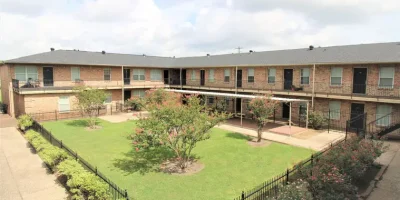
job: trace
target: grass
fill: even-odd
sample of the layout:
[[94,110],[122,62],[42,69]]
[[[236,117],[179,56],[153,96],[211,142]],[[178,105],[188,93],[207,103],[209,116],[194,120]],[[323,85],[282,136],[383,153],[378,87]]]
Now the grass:
[[264,181],[281,173],[288,167],[309,156],[312,150],[275,143],[262,147],[252,147],[247,144],[247,136],[215,128],[211,129],[211,139],[197,143],[194,153],[205,166],[203,170],[196,174],[184,176],[180,175],[170,175],[155,171],[165,156],[171,156],[170,152],[166,150],[149,151],[144,153],[134,151],[128,136],[134,131],[135,121],[129,121],[115,124],[100,120],[98,124],[104,128],[97,130],[89,131],[85,130],[85,122],[81,120],[45,122],[44,126],[58,138],[88,161],[98,167],[99,170],[121,187],[127,189],[129,194],[137,199],[143,200],[162,199],[172,199],[176,200],[191,199],[232,199],[240,194],[242,190],[251,189]]

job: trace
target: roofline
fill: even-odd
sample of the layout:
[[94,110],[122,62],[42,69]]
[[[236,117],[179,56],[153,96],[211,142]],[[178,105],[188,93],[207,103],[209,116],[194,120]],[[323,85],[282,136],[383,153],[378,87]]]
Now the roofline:
[[319,66],[326,65],[340,65],[347,64],[345,65],[360,64],[395,64],[400,63],[399,61],[391,61],[389,62],[338,62],[310,63],[288,64],[252,64],[230,65],[226,65],[204,66],[146,66],[128,65],[124,65],[102,64],[87,64],[59,63],[37,63],[15,62],[6,62],[0,63],[0,67],[1,65],[10,64],[17,64],[40,65],[58,65],[79,66],[90,66],[113,67],[131,67],[154,68],[162,68],[166,69],[183,68],[211,68],[238,67],[267,67],[290,66],[306,66],[321,65]]

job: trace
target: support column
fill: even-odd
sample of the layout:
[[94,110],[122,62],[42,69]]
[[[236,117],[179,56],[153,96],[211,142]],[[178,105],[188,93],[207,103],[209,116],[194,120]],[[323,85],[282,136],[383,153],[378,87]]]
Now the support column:
[[309,102],[307,101],[306,116],[306,129],[308,129],[308,125],[309,121],[308,123],[309,119]]
[[289,102],[289,108],[290,106],[289,111],[289,134],[291,137],[291,130],[292,116],[292,102]]
[[314,103],[315,89],[315,73],[316,67],[314,63],[313,68],[313,75],[312,80],[313,78],[312,91],[312,108],[314,111]]
[[243,127],[242,124],[242,120],[243,116],[242,118],[243,114],[243,98],[241,98],[241,111],[240,115],[241,123],[241,127]]
[[180,81],[181,91],[182,89],[182,68],[180,68]]
[[122,105],[124,102],[124,84],[125,86],[124,79],[124,66],[121,66],[122,72],[121,74],[122,78],[122,88],[121,86],[122,90],[122,96],[121,94],[122,98]]

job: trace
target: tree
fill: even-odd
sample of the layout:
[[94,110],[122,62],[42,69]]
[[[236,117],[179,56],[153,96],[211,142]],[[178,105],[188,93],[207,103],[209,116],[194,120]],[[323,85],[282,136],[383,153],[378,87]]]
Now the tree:
[[89,127],[91,128],[95,128],[96,123],[96,119],[98,116],[99,110],[103,105],[103,104],[107,97],[107,95],[103,90],[95,89],[88,87],[78,87],[74,89],[76,93],[77,103],[78,108],[79,108],[82,113],[87,115],[88,116],[87,121]]
[[272,100],[270,96],[261,96],[253,99],[249,102],[248,107],[250,111],[254,116],[256,118],[258,130],[257,128],[257,142],[261,142],[262,130],[264,126],[268,121],[268,118],[271,117],[277,105],[277,101]]
[[145,99],[147,103],[146,108],[150,114],[147,118],[140,118],[137,122],[137,127],[136,131],[132,136],[134,146],[137,151],[153,148],[165,147],[173,151],[176,157],[176,166],[183,172],[192,158],[191,154],[197,142],[205,140],[210,138],[209,130],[217,124],[227,118],[227,114],[209,111],[206,106],[201,104],[201,100],[196,96],[184,97],[187,104],[181,104],[182,100],[180,95],[162,90],[158,90],[147,93]]

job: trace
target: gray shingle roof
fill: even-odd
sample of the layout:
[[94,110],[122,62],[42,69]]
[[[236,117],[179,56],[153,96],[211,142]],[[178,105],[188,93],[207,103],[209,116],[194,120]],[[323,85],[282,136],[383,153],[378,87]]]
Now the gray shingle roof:
[[173,58],[169,57],[148,56],[124,54],[94,52],[65,50],[59,50],[32,55],[6,61],[6,63],[45,64],[91,65],[126,66],[155,67],[164,67],[168,68],[177,67],[205,67],[228,66],[244,66],[249,65],[253,66],[272,65],[284,65],[319,64],[362,63],[396,63],[400,62],[400,42],[392,42],[390,43],[382,43],[353,45],[324,47],[317,47],[312,50],[307,48],[286,50],[268,51],[248,53],[216,55],[206,56]]

